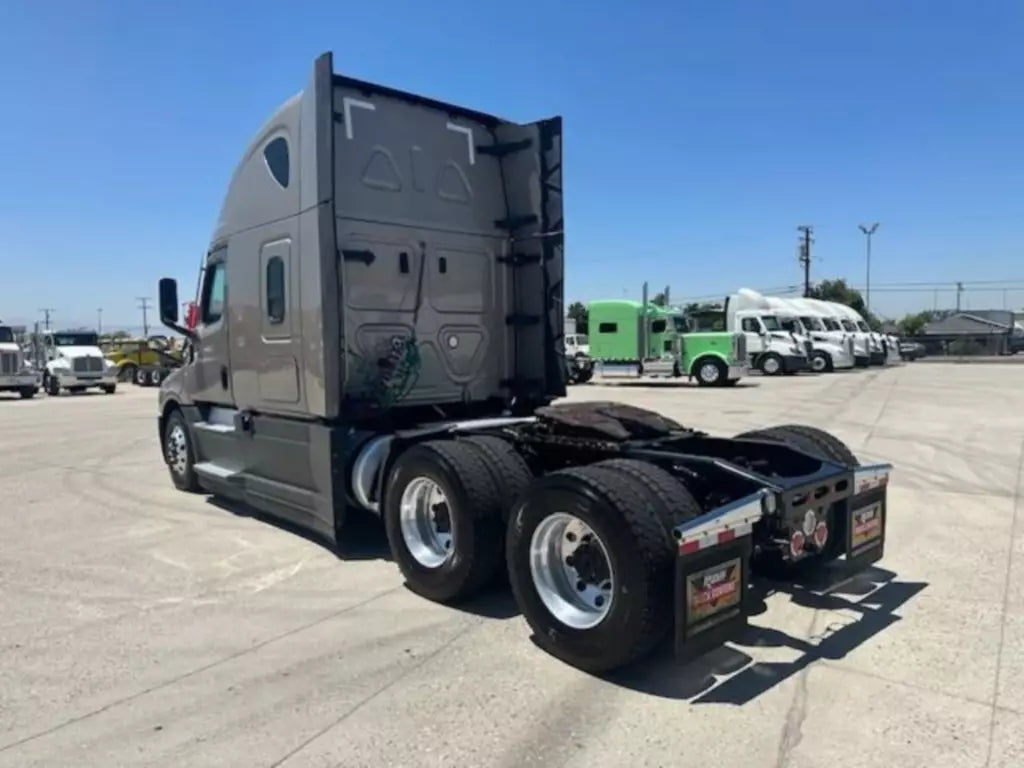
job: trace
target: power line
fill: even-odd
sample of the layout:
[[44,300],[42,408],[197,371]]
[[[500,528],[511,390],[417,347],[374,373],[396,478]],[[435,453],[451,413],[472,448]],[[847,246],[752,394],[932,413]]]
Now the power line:
[[150,306],[149,302],[152,300],[148,297],[136,297],[136,299],[139,303],[138,308],[142,310],[143,328],[143,335],[148,338],[149,334],[148,317],[148,310]]

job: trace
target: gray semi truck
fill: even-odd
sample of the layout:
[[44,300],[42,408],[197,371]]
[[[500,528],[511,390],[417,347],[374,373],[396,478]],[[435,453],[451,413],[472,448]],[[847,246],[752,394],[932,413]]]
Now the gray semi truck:
[[542,648],[567,662],[595,673],[629,664],[672,636],[677,653],[688,658],[737,635],[748,621],[750,581],[760,568],[822,567],[835,561],[853,572],[883,557],[889,464],[862,465],[838,438],[811,427],[786,425],[721,439],[650,412],[613,402],[556,403],[567,392],[563,320],[562,122],[557,118],[522,124],[334,73],[330,53],[317,59],[308,86],[271,116],[248,147],[230,183],[187,319],[180,322],[177,283],[163,278],[159,288],[161,321],[191,340],[187,361],[160,385],[158,430],[165,460],[177,488],[226,496],[339,542],[355,509],[380,516],[396,563],[412,591],[446,604],[471,598],[506,572],[518,605]]

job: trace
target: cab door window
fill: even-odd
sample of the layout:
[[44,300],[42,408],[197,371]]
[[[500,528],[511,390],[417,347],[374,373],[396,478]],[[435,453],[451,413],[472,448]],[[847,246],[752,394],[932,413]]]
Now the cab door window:
[[225,306],[226,294],[226,262],[216,262],[208,266],[206,273],[201,300],[201,320],[204,325],[209,325],[217,322],[222,318]]
[[761,329],[758,319],[754,318],[744,318],[742,321],[742,330],[745,332],[760,333]]

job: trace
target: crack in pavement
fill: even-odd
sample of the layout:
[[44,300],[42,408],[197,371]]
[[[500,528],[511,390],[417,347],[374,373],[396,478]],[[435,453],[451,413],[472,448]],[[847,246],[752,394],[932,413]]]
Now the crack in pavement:
[[1020,487],[1024,473],[1024,443],[1022,443],[1019,454],[1017,473],[1014,489],[1013,515],[1011,521],[1009,535],[1009,544],[1005,572],[1002,611],[996,659],[996,670],[994,678],[987,751],[984,767],[990,766],[993,756],[996,722],[999,709],[998,702],[1000,685],[1005,647],[1011,580],[1013,570],[1015,537],[1020,517],[1021,500],[1020,495]]
[[363,607],[376,600],[403,589],[405,586],[398,586],[373,595],[361,601],[302,625],[270,637],[253,645],[127,696],[122,697],[81,715],[76,716],[58,724],[0,746],[0,754],[57,732],[67,727],[91,718],[146,695],[162,689],[259,650],[273,643],[317,626],[353,610]]

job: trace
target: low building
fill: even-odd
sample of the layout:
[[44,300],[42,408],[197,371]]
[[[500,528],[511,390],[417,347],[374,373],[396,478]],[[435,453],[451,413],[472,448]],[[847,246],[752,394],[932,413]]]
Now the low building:
[[953,313],[928,323],[914,340],[923,344],[930,355],[1004,355],[1013,353],[1020,344],[1020,334],[1017,329],[1013,312],[1006,310],[974,310]]

